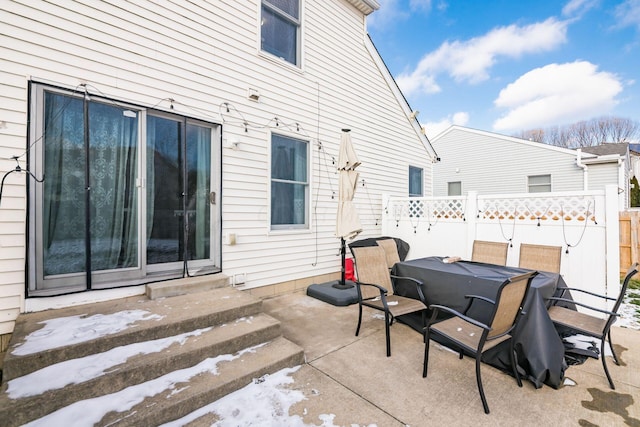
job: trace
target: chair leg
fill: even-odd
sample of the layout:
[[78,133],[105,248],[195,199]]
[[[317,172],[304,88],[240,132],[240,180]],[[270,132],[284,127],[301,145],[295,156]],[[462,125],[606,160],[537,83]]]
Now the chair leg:
[[[426,314],[426,310],[422,310],[421,315],[422,313],[422,326],[423,330],[425,329],[427,322]],[[423,338],[427,335],[423,334]],[[424,342],[426,343],[429,342],[425,340]]]
[[605,338],[603,335],[601,342],[601,352],[600,357],[602,361],[603,367],[607,378],[611,389],[615,391],[615,386],[610,375],[606,362],[605,351]]
[[393,320],[393,316],[391,319],[389,318],[390,314],[389,312],[385,312],[385,322],[386,342],[386,347],[387,357],[390,357],[391,353],[390,336],[390,320]]
[[517,381],[518,386],[522,388],[522,382],[518,371],[517,368],[516,360],[517,360],[515,349],[513,345],[513,338],[511,338],[510,343],[510,358],[512,370]]
[[424,352],[423,371],[423,378],[427,377],[429,350],[430,330],[427,326],[425,329],[424,338],[425,348]]
[[484,409],[484,413],[488,414],[490,413],[489,409],[484,392],[482,384],[480,368],[481,364],[481,353],[477,351],[476,356],[476,376],[478,388]]
[[614,360],[615,364],[619,366],[620,364],[615,351],[611,338],[611,330],[610,328],[607,334],[609,343]]
[[358,336],[361,325],[362,317],[362,306],[363,305],[359,304],[359,316],[355,336]]

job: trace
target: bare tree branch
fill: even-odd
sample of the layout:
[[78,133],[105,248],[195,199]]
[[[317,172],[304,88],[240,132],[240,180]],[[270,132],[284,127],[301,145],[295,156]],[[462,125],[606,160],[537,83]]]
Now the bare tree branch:
[[546,129],[534,129],[521,132],[515,136],[519,138],[565,148],[573,148],[586,147],[598,145],[605,143],[613,143],[628,142],[636,140],[640,140],[640,122],[626,118],[604,116],[586,121],[582,121],[561,127],[553,126]]

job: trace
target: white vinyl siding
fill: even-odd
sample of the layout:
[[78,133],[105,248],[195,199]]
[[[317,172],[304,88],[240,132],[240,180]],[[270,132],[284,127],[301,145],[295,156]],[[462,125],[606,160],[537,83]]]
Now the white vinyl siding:
[[448,194],[448,183],[458,181],[464,183],[464,192],[474,191],[483,194],[528,193],[528,176],[549,175],[553,178],[553,191],[583,191],[583,170],[576,165],[576,154],[570,150],[562,149],[492,133],[458,127],[454,127],[432,139],[432,143],[441,160],[432,167],[434,180],[433,189],[434,196],[443,196]]
[[[63,2],[35,2],[28,0],[2,1],[0,76],[4,85],[1,97],[2,120],[6,123],[0,147],[3,171],[16,167],[12,157],[26,152],[28,88],[29,80],[73,90],[86,83],[89,92],[218,124],[222,127],[222,235],[236,234],[236,245],[223,245],[223,274],[246,274],[248,288],[338,272],[341,267],[335,254],[340,242],[334,237],[337,181],[330,158],[337,157],[341,128],[350,128],[354,147],[362,163],[358,170],[365,185],[359,185],[354,198],[365,231],[363,237],[379,235],[382,194],[406,195],[408,162],[423,169],[425,195],[430,195],[431,161],[422,140],[408,119],[406,105],[399,102],[376,63],[375,52],[369,51],[363,13],[344,0],[305,0],[301,2],[304,25],[304,68],[292,67],[261,54],[255,43],[259,39],[260,1],[130,1],[125,7],[119,2],[79,0],[69,7]],[[308,229],[271,232],[269,225],[269,135],[272,130],[310,141],[309,199],[312,204]],[[0,332],[12,329],[13,313],[24,308],[26,188],[24,173],[7,177],[2,202],[0,269],[0,315],[10,312],[0,323]],[[249,88],[260,92],[259,103],[247,98]]]
[[603,190],[607,184],[611,184],[618,183],[618,176],[620,168],[617,163],[608,163],[606,164],[592,164],[588,166],[589,190]]

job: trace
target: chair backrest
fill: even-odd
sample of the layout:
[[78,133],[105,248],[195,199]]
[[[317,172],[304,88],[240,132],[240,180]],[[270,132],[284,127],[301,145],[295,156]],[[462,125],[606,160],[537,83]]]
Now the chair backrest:
[[[387,266],[385,250],[378,246],[350,248],[354,257],[357,275],[357,281],[362,283],[375,284],[383,287],[388,291],[388,295],[393,294],[393,290],[389,270]],[[360,286],[361,296],[363,300],[376,297],[380,295],[379,289],[368,286]]]
[[522,243],[520,246],[519,267],[529,269],[549,272],[560,273],[562,246],[552,246],[529,244]]
[[506,265],[508,245],[509,243],[474,240],[472,252],[472,261],[488,263],[500,265]]
[[410,249],[410,245],[405,241],[399,238],[395,237],[383,236],[378,237],[366,238],[353,241],[348,244],[349,248],[369,246],[374,246],[378,245],[378,240],[393,240],[396,244],[398,254],[400,261],[404,261],[406,258]]
[[530,286],[531,280],[538,273],[534,271],[511,277],[501,284],[496,297],[493,316],[489,325],[492,329],[488,334],[488,339],[501,335],[509,331],[515,324],[521,311]]
[[621,288],[620,293],[611,311],[616,314],[623,300],[627,290],[629,282],[634,275],[638,273],[639,264],[636,262],[628,268],[623,281]]
[[387,268],[392,268],[396,263],[400,262],[400,259],[397,246],[395,240],[391,239],[381,239],[376,241],[377,245],[383,248],[385,252],[387,264]]

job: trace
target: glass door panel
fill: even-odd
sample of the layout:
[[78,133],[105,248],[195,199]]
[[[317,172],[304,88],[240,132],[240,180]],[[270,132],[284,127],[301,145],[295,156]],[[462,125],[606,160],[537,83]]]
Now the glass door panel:
[[149,165],[147,172],[147,265],[210,259],[211,223],[211,169],[211,143],[212,127],[202,126],[179,119],[149,115],[147,122],[147,161]]
[[138,206],[136,182],[137,174],[137,130],[138,126],[136,114],[108,104],[91,103],[89,107],[89,155],[90,211],[91,270],[96,271],[135,267],[139,266],[138,247]]
[[210,180],[211,172],[211,128],[188,123],[186,131],[187,188],[187,217],[188,221],[187,244],[187,259],[191,260],[210,259],[210,227],[211,203],[215,202],[214,196],[211,192]]
[[155,116],[147,116],[147,177],[146,181],[147,197],[147,264],[156,264],[182,261],[183,243],[183,176],[181,138],[183,122]]
[[44,127],[47,131],[43,137],[44,155],[44,174],[46,178],[43,183],[42,204],[42,273],[44,277],[64,274],[84,272],[85,268],[85,185],[86,158],[84,149],[83,100],[52,93],[45,93],[45,104]]
[[[87,274],[87,266],[91,272],[139,267],[138,244],[138,206],[136,182],[138,165],[138,113],[112,104],[105,104],[45,91],[44,177],[42,200],[42,279],[61,275],[78,274],[79,281],[90,287],[91,279]],[[70,285],[65,278],[64,285]]]

